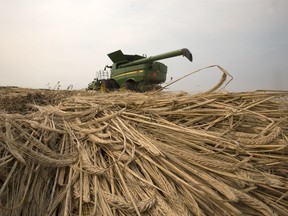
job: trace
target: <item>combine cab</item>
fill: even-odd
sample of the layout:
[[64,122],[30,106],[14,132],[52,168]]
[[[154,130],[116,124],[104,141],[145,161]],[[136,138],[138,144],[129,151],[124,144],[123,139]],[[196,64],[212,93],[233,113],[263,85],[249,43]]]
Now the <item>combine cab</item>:
[[161,62],[157,62],[157,60],[165,59],[181,55],[186,57],[188,60],[192,61],[192,55],[188,49],[184,48],[183,49],[177,50],[170,52],[154,56],[149,57],[137,55],[131,55],[123,54],[121,50],[116,51],[112,53],[108,54],[109,57],[113,63],[112,66],[107,66],[102,70],[98,72],[94,81],[89,84],[88,87],[89,90],[100,90],[103,92],[120,89],[124,91],[128,90],[137,91],[143,92],[159,88],[161,83],[166,82],[167,66]]

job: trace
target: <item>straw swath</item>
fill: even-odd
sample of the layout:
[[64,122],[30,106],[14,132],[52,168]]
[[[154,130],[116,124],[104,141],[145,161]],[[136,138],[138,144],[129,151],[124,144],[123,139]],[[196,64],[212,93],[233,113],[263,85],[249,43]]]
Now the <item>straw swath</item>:
[[[104,94],[92,92],[36,92],[31,90],[30,95],[24,94],[13,97],[2,98],[0,117],[0,215],[270,215],[288,215],[288,165],[288,139],[288,92],[265,91],[232,93],[224,92],[213,92],[198,94],[159,92],[141,94],[128,92],[124,93],[115,92]],[[13,101],[22,103],[21,107],[13,106]]]

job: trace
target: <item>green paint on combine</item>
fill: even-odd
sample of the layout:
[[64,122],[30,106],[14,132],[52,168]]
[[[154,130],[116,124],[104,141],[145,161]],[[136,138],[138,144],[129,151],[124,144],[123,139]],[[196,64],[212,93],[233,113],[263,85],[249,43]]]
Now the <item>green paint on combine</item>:
[[[186,57],[188,60],[192,61],[192,55],[188,49],[184,48],[181,49],[154,56],[148,57],[137,55],[131,55],[123,54],[121,50],[116,51],[107,55],[113,63],[111,66],[106,66],[103,70],[99,71],[97,76],[88,86],[88,90],[101,90],[101,92],[104,92],[112,90],[120,89],[124,91],[129,90],[142,92],[152,90],[161,87],[160,84],[166,82],[167,66],[162,63],[156,61],[160,60],[182,55]],[[110,72],[107,68],[111,68]]]

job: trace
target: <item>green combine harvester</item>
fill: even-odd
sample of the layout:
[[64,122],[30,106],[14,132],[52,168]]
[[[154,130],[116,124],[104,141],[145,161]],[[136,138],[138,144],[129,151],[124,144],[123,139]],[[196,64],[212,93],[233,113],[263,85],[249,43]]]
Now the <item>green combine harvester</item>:
[[188,49],[185,48],[181,49],[154,56],[149,57],[137,55],[131,55],[123,54],[121,50],[116,51],[107,55],[113,63],[112,66],[105,66],[104,70],[100,70],[93,81],[88,85],[88,90],[100,90],[101,92],[105,92],[119,89],[123,91],[127,91],[127,90],[143,92],[161,88],[160,84],[166,82],[167,67],[165,64],[155,61],[182,55],[192,62],[192,55]]

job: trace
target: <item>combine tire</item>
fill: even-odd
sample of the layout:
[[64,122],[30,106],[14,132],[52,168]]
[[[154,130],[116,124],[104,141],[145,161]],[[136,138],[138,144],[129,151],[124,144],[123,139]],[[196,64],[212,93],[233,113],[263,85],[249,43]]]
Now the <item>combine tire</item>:
[[128,86],[127,83],[123,83],[120,88],[121,93],[122,92],[126,92],[128,90]]
[[110,84],[112,89],[114,90],[118,90],[119,89],[119,85],[117,83],[114,79],[110,79]]
[[110,84],[109,80],[102,80],[100,87],[100,91],[101,93],[105,93],[109,91],[111,88],[111,82]]
[[129,81],[124,83],[123,83],[120,88],[120,91],[124,92],[129,91],[137,91],[137,83],[135,82],[130,81],[129,83]]

